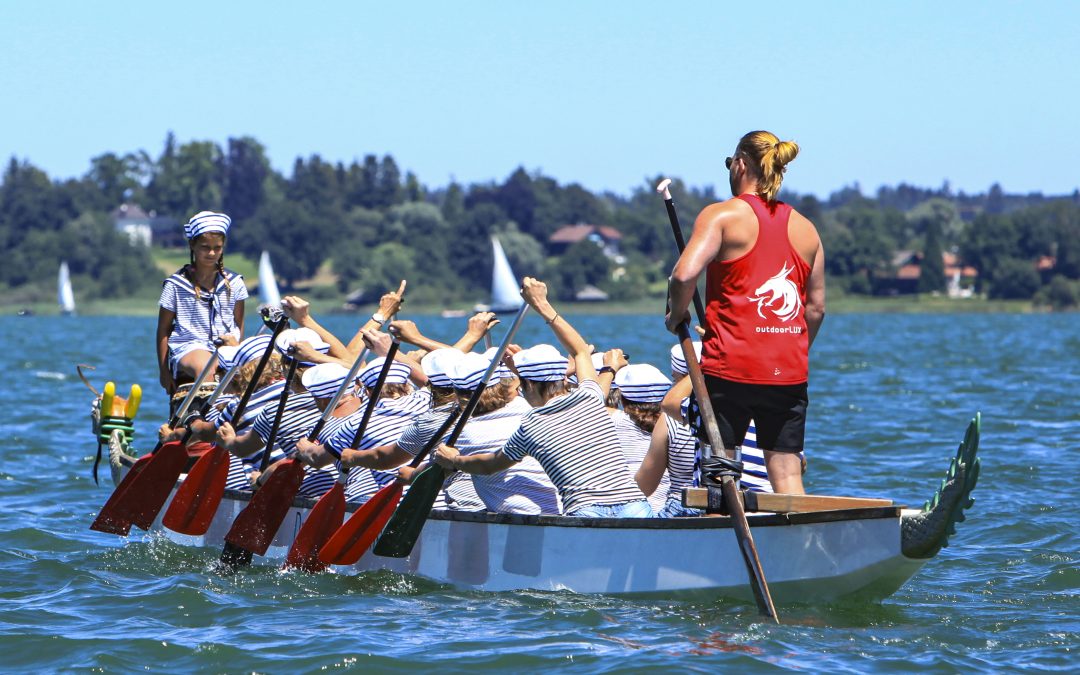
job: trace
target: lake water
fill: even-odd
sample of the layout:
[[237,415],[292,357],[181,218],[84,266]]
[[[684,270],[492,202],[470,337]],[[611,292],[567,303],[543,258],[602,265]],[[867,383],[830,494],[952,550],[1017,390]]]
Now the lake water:
[[[1080,547],[1077,479],[1080,469],[1080,314],[998,315],[845,315],[828,317],[812,356],[807,488],[817,493],[888,497],[920,506],[940,481],[971,416],[983,412],[982,471],[974,507],[949,546],[892,597],[880,603],[850,601],[827,606],[781,605],[782,626],[760,623],[752,605],[719,600],[640,600],[541,592],[491,594],[462,592],[417,578],[381,573],[358,576],[283,574],[261,565],[224,578],[208,569],[218,554],[139,537],[126,540],[87,529],[112,487],[89,478],[95,448],[88,416],[90,395],[74,374],[75,363],[93,363],[96,387],[112,378],[123,395],[134,381],[146,390],[137,426],[141,448],[167,413],[153,359],[153,318],[0,317],[0,425],[6,445],[0,456],[0,670],[303,672],[344,669],[537,671],[573,667],[577,673],[644,670],[928,672],[1080,669]],[[623,347],[635,362],[652,362],[666,372],[670,340],[654,316],[569,317],[597,348]],[[453,338],[465,321],[413,316],[432,337]],[[530,316],[519,335],[522,344],[553,340],[541,321]],[[350,335],[357,318],[335,315],[324,322],[339,335]]]

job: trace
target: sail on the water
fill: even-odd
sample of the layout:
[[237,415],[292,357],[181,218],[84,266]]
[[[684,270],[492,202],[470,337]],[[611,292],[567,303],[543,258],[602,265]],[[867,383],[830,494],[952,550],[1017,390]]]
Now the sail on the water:
[[69,268],[67,263],[64,260],[60,265],[58,276],[58,302],[60,310],[62,314],[73,314],[75,311],[75,303],[70,278]]
[[509,262],[501,245],[496,237],[491,236],[493,251],[492,293],[490,305],[476,305],[476,311],[490,311],[498,313],[507,313],[516,312],[521,306],[523,302],[519,292],[520,283],[511,268]]
[[261,299],[263,304],[274,306],[279,306],[281,301],[279,292],[268,252],[264,250],[261,255],[259,265],[259,286]]

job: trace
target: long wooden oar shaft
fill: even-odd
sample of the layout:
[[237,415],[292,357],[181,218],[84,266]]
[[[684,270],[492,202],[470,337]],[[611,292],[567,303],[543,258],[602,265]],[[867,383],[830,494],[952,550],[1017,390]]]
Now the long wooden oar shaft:
[[[658,185],[656,190],[663,198],[671,227],[680,255],[685,249],[686,245],[679,219],[669,187],[671,179],[664,179]],[[700,295],[695,286],[693,301],[699,325],[705,327],[706,323],[705,316],[705,310]]]

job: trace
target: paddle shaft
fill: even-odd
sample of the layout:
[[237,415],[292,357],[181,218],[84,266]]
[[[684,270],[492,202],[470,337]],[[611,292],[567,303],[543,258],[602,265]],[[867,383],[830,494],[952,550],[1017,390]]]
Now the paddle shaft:
[[[663,197],[671,228],[680,254],[685,250],[686,244],[673,198],[668,188],[669,180],[665,179],[658,185],[657,190]],[[705,310],[699,293],[695,285],[693,300],[698,321],[698,325],[705,327]]]
[[307,439],[312,442],[316,441],[319,435],[333,413],[345,392],[354,380],[361,364],[368,353],[369,349],[365,348],[360,353],[351,367],[345,379],[335,393],[327,407],[323,412],[316,424],[308,434]]
[[233,414],[232,419],[238,423],[242,418],[248,404],[271,356],[278,336],[289,325],[289,319],[283,315],[274,325],[273,331],[271,335],[271,339],[259,361],[252,377]]
[[271,430],[265,445],[264,452],[260,462],[260,473],[265,473],[269,464],[269,459],[280,428],[280,425],[290,392],[290,387],[298,366],[298,362],[294,357],[290,362],[287,372],[281,397],[272,423]]
[[[733,477],[724,474],[721,479],[721,489],[726,507],[730,515],[738,542],[747,570],[756,603],[761,614],[779,623],[778,618],[745,513],[742,501]],[[726,452],[723,443],[707,387],[695,352],[687,323],[679,324],[679,339],[700,414],[711,448]]]

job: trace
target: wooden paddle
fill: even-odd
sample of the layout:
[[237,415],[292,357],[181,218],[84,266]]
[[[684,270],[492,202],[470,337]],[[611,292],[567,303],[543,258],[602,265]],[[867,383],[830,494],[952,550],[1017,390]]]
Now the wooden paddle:
[[[375,544],[374,551],[376,555],[391,557],[407,557],[412,550],[426,522],[439,491],[445,479],[445,469],[433,463],[417,475]],[[521,323],[528,309],[528,304],[523,304],[479,383],[468,401],[447,441],[447,445],[454,445],[479,402],[487,383],[502,360],[507,348]]]
[[[93,530],[127,536],[133,523],[148,530],[189,460],[185,447],[186,440],[166,442],[160,439],[151,452],[139,458],[113,492],[89,528]],[[169,427],[174,428],[185,418],[198,393],[199,388],[217,365],[217,346],[213,354],[199,374],[175,415],[169,420]]]
[[[779,624],[776,612],[746,517],[742,500],[734,476],[725,473],[721,479],[721,488],[724,504],[731,517],[739,546],[746,566],[751,586],[759,611]],[[679,325],[679,339],[696,400],[711,448],[722,453],[726,453],[716,420],[715,415],[689,330],[688,321]],[[669,187],[671,179],[665,179],[655,188],[664,200],[673,234],[680,254],[684,251],[686,245]],[[705,311],[696,287],[693,298],[699,325],[705,326]]]
[[[257,488],[247,506],[238,514],[225,538],[225,545],[219,561],[229,569],[249,563],[253,553],[264,554],[287,511],[304,477],[303,464],[292,458],[287,458],[275,464],[275,469],[262,486]],[[276,441],[284,411],[290,394],[290,388],[299,363],[296,358],[291,358],[287,372],[284,388],[277,407],[260,465],[260,473],[265,474],[269,465],[269,459]],[[267,531],[272,523],[278,523],[271,531]]]
[[[319,551],[335,531],[340,528],[344,520],[345,504],[344,488],[350,470],[339,465],[338,479],[330,490],[320,497],[308,515],[296,536],[286,558],[284,569],[297,568],[312,573],[324,570],[327,565],[319,559]],[[384,360],[376,382],[370,393],[368,401],[350,447],[358,448],[379,400],[382,389],[400,345],[398,341],[394,340]],[[360,363],[359,357],[344,384],[353,382]]]
[[[198,459],[177,490],[162,520],[164,526],[179,533],[196,536],[206,533],[224,494],[230,463],[230,453],[216,443]],[[272,354],[275,339],[280,332],[276,328],[231,418],[239,429],[248,403],[259,382]],[[229,369],[218,389],[203,407],[203,414],[209,411],[242,365],[238,362]]]

